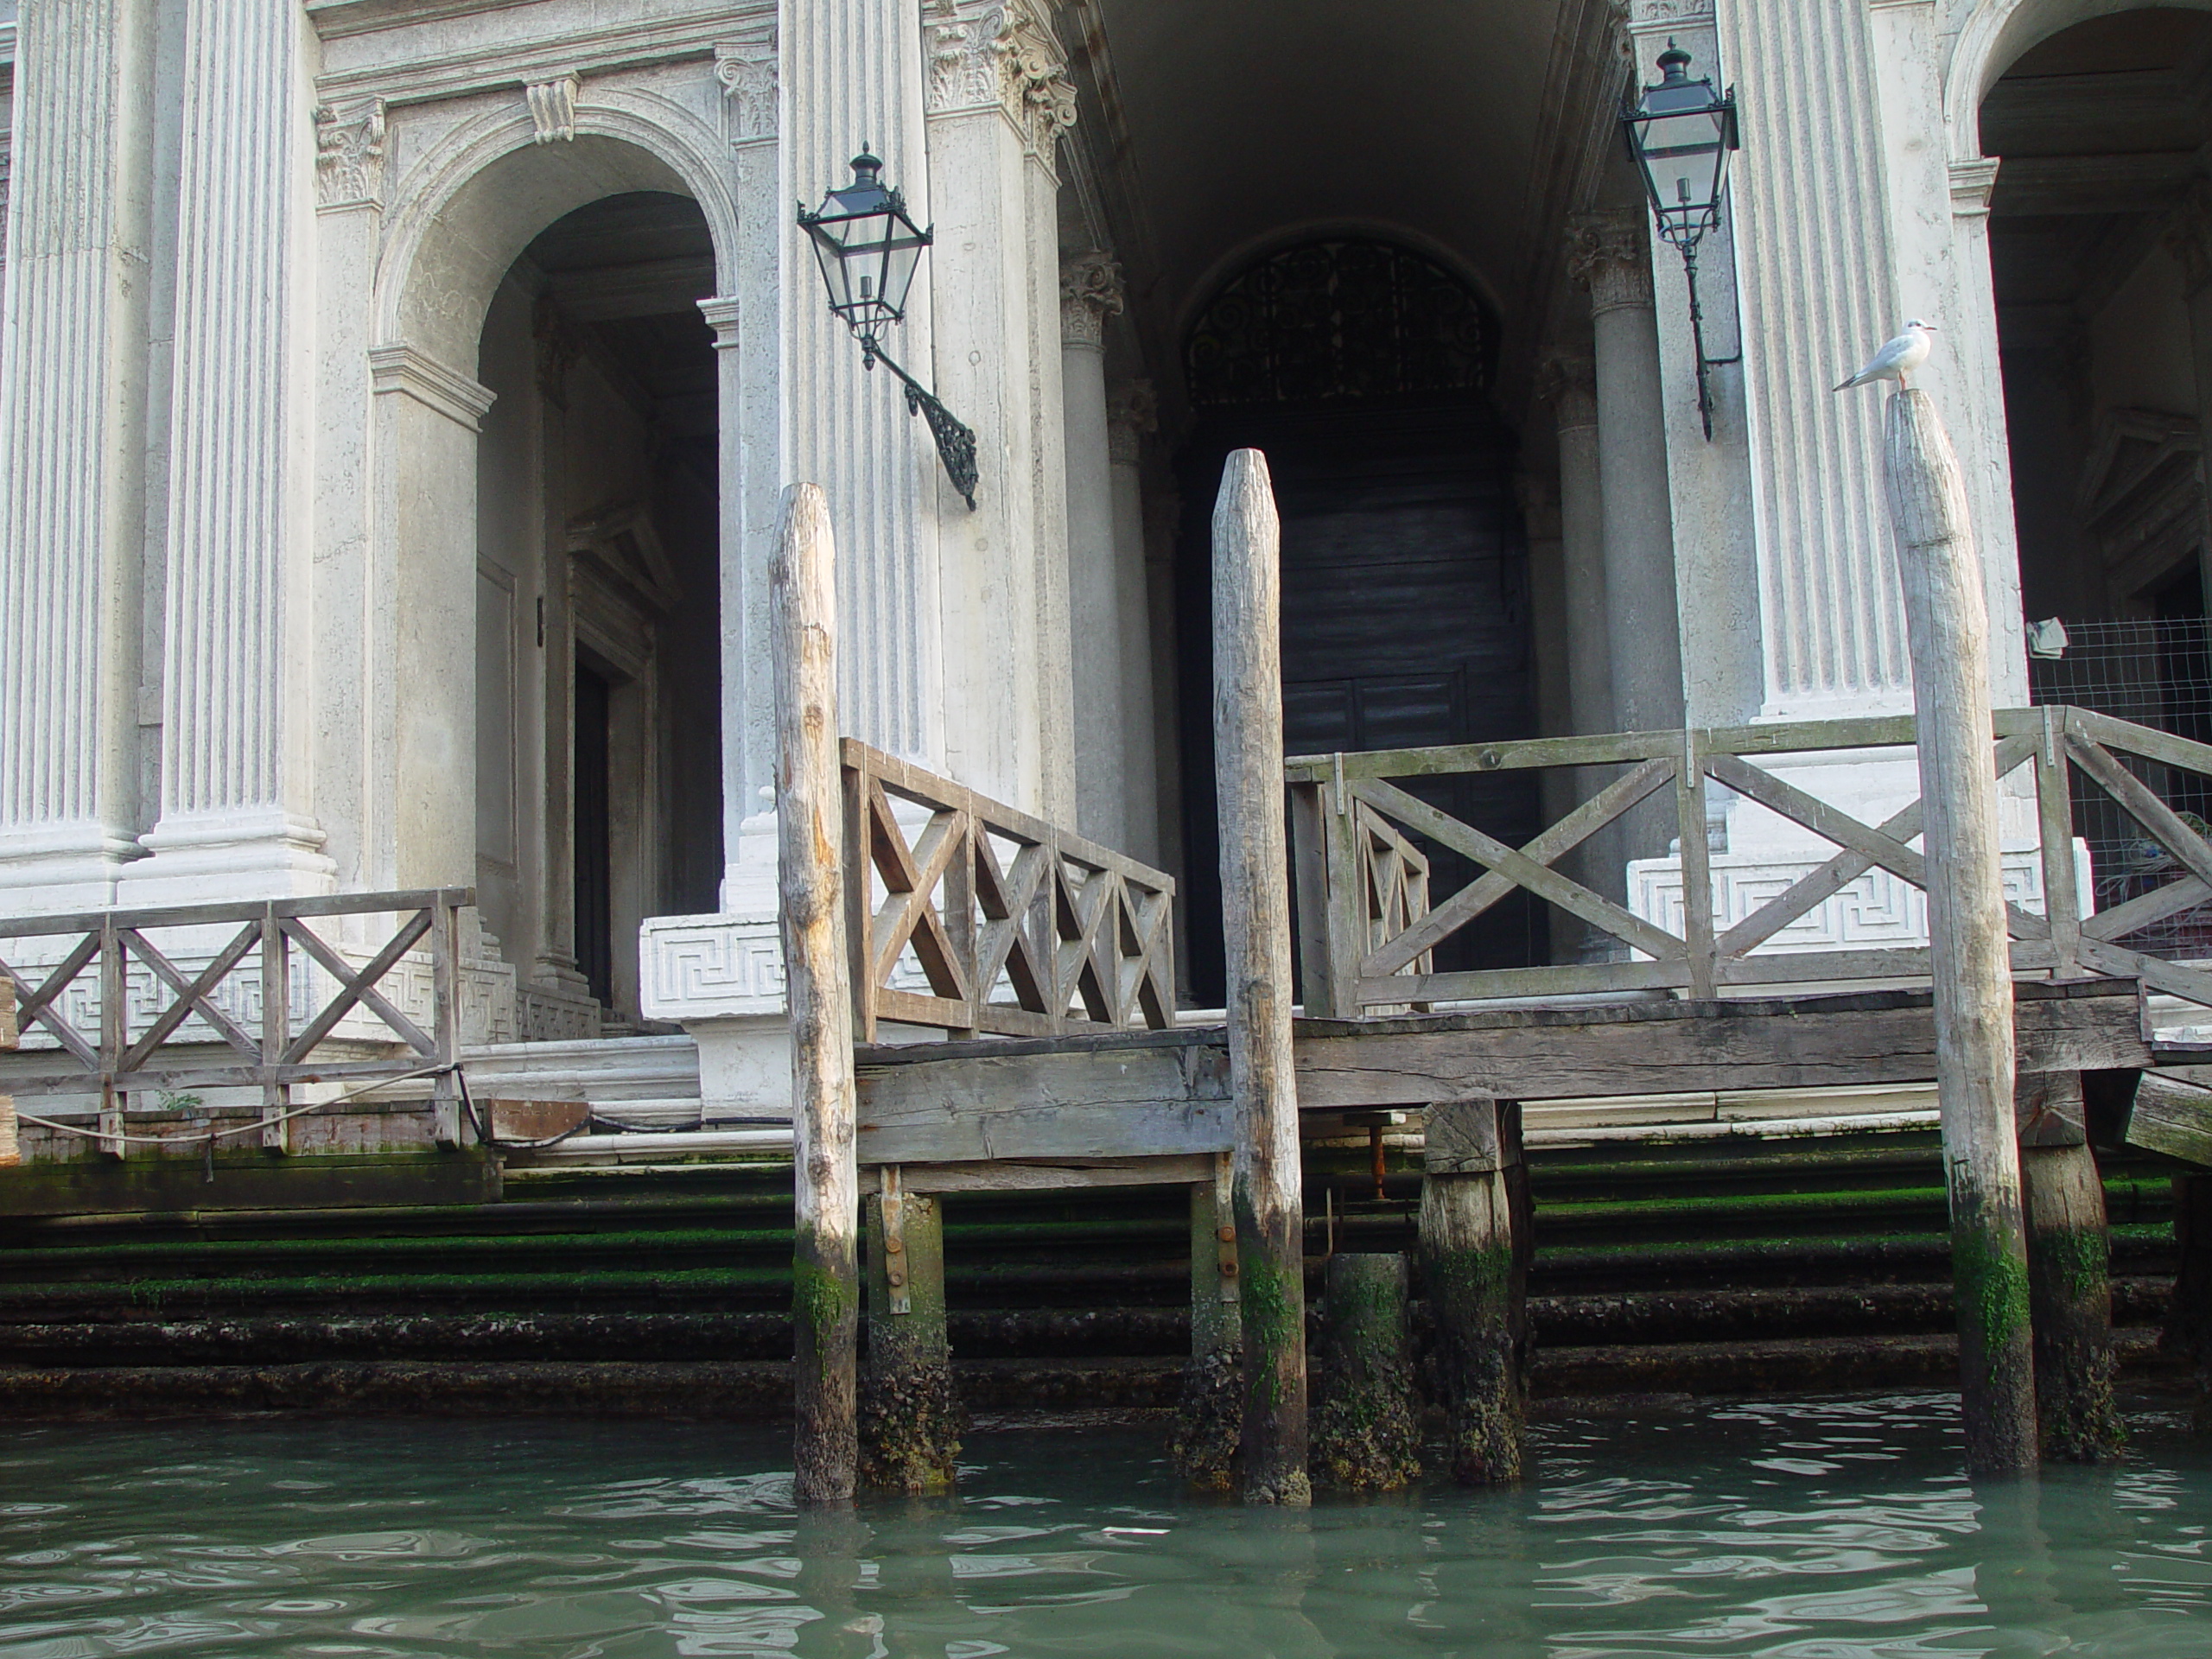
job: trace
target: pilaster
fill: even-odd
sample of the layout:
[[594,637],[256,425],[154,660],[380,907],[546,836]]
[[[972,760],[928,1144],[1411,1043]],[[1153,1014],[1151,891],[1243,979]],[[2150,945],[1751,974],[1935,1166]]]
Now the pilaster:
[[1071,669],[1060,294],[1053,153],[1073,104],[1042,0],[929,0],[921,16],[928,60],[927,125],[938,236],[928,268],[935,322],[934,381],[939,396],[976,430],[982,475],[976,511],[946,506],[943,531],[948,768],[960,780],[1063,823],[1077,819],[1073,681]]
[[1883,518],[1878,393],[1832,391],[1900,321],[1884,174],[1880,81],[1902,67],[1877,62],[1863,6],[1824,0],[1719,0],[1715,18],[1723,61],[1738,90],[1745,144],[1732,171],[1738,264],[1757,531],[1765,717],[1818,718],[1910,709],[1910,688],[1897,578]]
[[0,909],[71,910],[110,904],[123,866],[139,855],[137,697],[143,500],[150,197],[151,8],[143,0],[25,0],[19,18],[10,225],[0,383]]
[[1557,427],[1559,472],[1556,506],[1564,596],[1562,652],[1566,658],[1569,730],[1580,734],[1601,734],[1614,730],[1607,622],[1603,502],[1599,458],[1595,369],[1591,357],[1568,353],[1548,358],[1539,370],[1538,394],[1552,405]]
[[[810,480],[825,490],[837,547],[841,638],[840,711],[847,732],[922,765],[942,766],[946,742],[938,542],[940,515],[963,509],[942,480],[926,424],[909,416],[896,380],[863,368],[860,348],[829,310],[812,255],[786,204],[818,202],[828,189],[849,182],[848,159],[872,143],[918,223],[930,224],[935,199],[924,130],[922,34],[912,0],[798,0],[783,7],[778,22],[779,189],[775,192],[779,323],[780,483]],[[921,377],[932,359],[934,270],[944,249],[956,245],[944,227],[910,298],[906,322],[884,342],[892,355]],[[769,542],[760,542],[748,555],[765,563]],[[985,451],[985,487],[994,482]]]
[[1121,600],[1115,537],[1112,469],[1103,352],[1105,319],[1122,311],[1124,302],[1121,269],[1110,256],[1096,251],[1076,254],[1062,264],[1060,289],[1070,609],[1077,830],[1083,835],[1119,849],[1128,845],[1127,780],[1124,772]]
[[124,884],[135,903],[327,891],[334,869],[311,808],[308,664],[296,648],[308,613],[312,371],[304,352],[312,283],[302,240],[313,220],[315,149],[308,142],[302,12],[294,0],[192,0],[186,23],[163,679],[161,820],[144,839],[155,857]]

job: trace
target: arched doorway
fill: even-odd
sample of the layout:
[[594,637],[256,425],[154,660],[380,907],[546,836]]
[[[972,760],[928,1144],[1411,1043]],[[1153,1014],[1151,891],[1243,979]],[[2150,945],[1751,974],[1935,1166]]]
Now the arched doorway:
[[[2030,679],[2037,702],[2079,703],[2202,741],[2212,740],[2212,659],[2207,653],[2207,548],[2212,542],[2212,502],[2206,494],[2206,433],[2212,429],[2212,188],[2202,175],[2202,146],[2212,138],[2212,12],[2150,6],[2091,19],[2050,35],[2020,55],[1991,88],[1980,110],[1982,150],[1999,160],[1988,226],[2025,613],[2031,626]],[[2092,856],[2100,910],[2133,896],[2143,843],[2139,831],[2094,790],[2076,799]],[[2212,809],[2197,780],[2159,772],[2171,804],[2201,813]]]
[[[1282,652],[1287,747],[1293,753],[1422,746],[1534,734],[1527,546],[1510,478],[1515,440],[1488,400],[1497,327],[1482,299],[1433,259],[1387,241],[1332,237],[1272,252],[1230,279],[1206,306],[1186,337],[1185,369],[1195,422],[1178,459],[1185,512],[1177,561],[1192,995],[1209,1004],[1221,997],[1218,868],[1211,723],[1210,518],[1225,454],[1248,445],[1267,453],[1282,517]],[[1440,807],[1516,845],[1540,828],[1535,793],[1526,774],[1427,785],[1422,793]],[[1451,969],[1518,965],[1546,959],[1541,908],[1507,903],[1457,941]],[[1447,856],[1437,859],[1439,891],[1458,886],[1470,873]]]
[[484,321],[477,374],[496,397],[483,421],[477,464],[477,882],[485,924],[523,968],[519,1020],[525,1036],[579,1035],[638,1015],[635,938],[645,916],[713,910],[722,868],[716,371],[712,334],[697,306],[715,291],[713,238],[697,203],[671,191],[623,191],[571,210],[535,236],[499,282]]

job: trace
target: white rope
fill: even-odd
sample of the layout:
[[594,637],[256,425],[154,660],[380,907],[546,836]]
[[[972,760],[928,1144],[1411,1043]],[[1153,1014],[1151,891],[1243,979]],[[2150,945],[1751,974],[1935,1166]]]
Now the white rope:
[[160,1146],[199,1144],[227,1135],[251,1133],[341,1103],[372,1090],[459,1069],[458,1065],[439,1064],[392,1077],[376,1078],[326,1101],[318,1102],[288,1111],[274,1117],[258,1118],[232,1126],[181,1135],[156,1135],[103,1132],[24,1113],[18,1108],[15,1115],[19,1121],[88,1140]]

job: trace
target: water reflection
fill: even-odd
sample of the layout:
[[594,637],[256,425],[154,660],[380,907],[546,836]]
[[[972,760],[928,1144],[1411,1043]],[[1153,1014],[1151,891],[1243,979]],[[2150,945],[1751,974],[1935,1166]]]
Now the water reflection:
[[986,1659],[987,1655],[1596,1659],[1751,1655],[1787,1659],[1926,1659],[2063,1653],[2156,1659],[2212,1651],[2212,1457],[2158,1414],[2137,1414],[2135,1454],[2117,1469],[2054,1469],[2038,1481],[1970,1485],[1961,1473],[1955,1406],[1937,1395],[1743,1406],[1541,1425],[1534,1478],[1523,1488],[1471,1495],[1447,1487],[1285,1515],[1187,1497],[1174,1485],[1147,1431],[1070,1431],[978,1437],[960,1496],[795,1516],[780,1435],[693,1427],[315,1421],[29,1430],[0,1449],[0,1659],[131,1654],[276,1655],[802,1656],[815,1659]]

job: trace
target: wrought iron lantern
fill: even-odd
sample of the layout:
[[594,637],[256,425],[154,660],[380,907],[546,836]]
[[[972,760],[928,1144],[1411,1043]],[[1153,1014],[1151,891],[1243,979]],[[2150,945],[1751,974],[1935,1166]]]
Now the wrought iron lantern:
[[978,479],[976,435],[930,391],[882,348],[882,331],[903,321],[906,302],[923,251],[933,243],[933,231],[916,226],[899,191],[880,182],[881,161],[865,148],[849,162],[855,178],[846,188],[828,192],[818,210],[798,205],[798,223],[806,232],[826,286],[831,311],[845,322],[862,347],[864,368],[882,362],[904,387],[910,413],[925,416],[948,478],[972,511]]
[[1697,365],[1700,410],[1707,440],[1712,437],[1711,368],[1741,361],[1741,353],[1723,359],[1707,356],[1696,278],[1699,241],[1719,223],[1731,155],[1740,146],[1733,91],[1717,92],[1710,78],[1690,79],[1691,55],[1671,40],[1656,61],[1662,78],[1624,110],[1621,119],[1629,149],[1648,188],[1660,237],[1678,249],[1685,263]]

